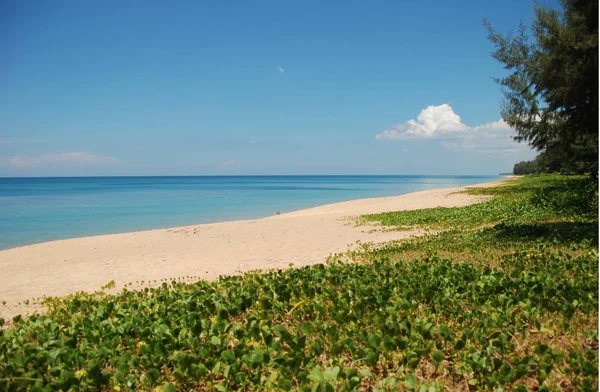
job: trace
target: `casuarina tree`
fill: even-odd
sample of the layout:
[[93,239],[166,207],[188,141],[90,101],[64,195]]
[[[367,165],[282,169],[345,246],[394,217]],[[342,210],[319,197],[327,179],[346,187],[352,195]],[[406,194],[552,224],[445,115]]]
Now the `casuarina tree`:
[[507,76],[495,79],[502,87],[504,95],[502,118],[517,131],[516,140],[524,142],[544,153],[545,159],[551,161],[551,165],[569,173],[589,173],[597,180],[598,170],[598,0],[564,0],[560,11],[536,5],[531,38],[528,34],[526,26],[521,24],[516,34],[506,34],[495,31],[488,21],[484,21],[495,48],[491,55],[502,63],[508,72]]

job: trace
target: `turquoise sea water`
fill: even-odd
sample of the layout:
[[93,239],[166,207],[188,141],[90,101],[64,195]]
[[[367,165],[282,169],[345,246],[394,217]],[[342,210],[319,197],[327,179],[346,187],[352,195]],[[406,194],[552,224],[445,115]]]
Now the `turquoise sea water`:
[[461,186],[497,180],[500,176],[196,176],[192,177],[101,177],[49,178],[0,178],[0,250],[39,242],[101,234],[117,233],[222,221],[258,218],[325,204],[361,198],[390,196],[437,188]]

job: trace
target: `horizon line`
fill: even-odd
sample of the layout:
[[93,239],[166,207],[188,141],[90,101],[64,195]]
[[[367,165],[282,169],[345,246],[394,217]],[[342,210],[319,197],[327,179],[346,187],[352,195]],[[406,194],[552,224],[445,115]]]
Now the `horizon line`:
[[467,177],[498,176],[514,175],[511,173],[505,172],[507,173],[489,174],[209,174],[187,175],[97,175],[65,176],[0,176],[0,179],[23,179],[27,178],[31,179],[52,178],[111,178],[120,177],[124,178],[139,177],[146,177],[150,178],[163,177],[309,177],[307,176],[314,177],[344,177],[375,176],[388,177],[399,176],[414,177],[425,176],[448,177],[462,176]]

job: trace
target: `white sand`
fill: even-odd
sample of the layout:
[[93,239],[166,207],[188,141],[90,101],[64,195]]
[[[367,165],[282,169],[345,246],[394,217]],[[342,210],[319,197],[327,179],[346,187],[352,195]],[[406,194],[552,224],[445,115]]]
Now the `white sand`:
[[15,314],[31,312],[39,307],[22,304],[24,300],[45,296],[62,296],[78,291],[95,291],[112,280],[120,287],[129,282],[158,280],[165,278],[195,276],[205,279],[214,279],[222,275],[257,269],[286,268],[291,263],[301,266],[324,262],[329,255],[346,251],[357,242],[382,242],[400,239],[416,234],[412,232],[372,231],[370,227],[356,227],[346,217],[370,213],[438,207],[463,206],[481,201],[482,197],[454,193],[464,188],[449,188],[424,191],[400,196],[357,200],[327,205],[261,219],[210,224],[54,241],[0,251],[0,301],[6,301],[6,305],[0,304],[0,317],[8,318]]

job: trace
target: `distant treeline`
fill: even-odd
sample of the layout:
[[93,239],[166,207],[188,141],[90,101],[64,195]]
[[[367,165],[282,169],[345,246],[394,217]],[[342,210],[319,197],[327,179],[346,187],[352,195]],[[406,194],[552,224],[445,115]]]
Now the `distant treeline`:
[[565,154],[557,154],[553,151],[545,151],[538,154],[534,160],[528,161],[522,161],[515,164],[513,170],[514,175],[538,174],[545,173],[578,174],[585,173],[585,169],[573,163],[569,156]]
[[546,151],[538,154],[534,160],[528,161],[522,161],[514,165],[513,172],[514,175],[538,174],[545,173],[553,173],[574,174],[575,170],[571,166],[566,164],[567,160],[562,160],[560,156],[555,156]]
[[515,164],[513,170],[513,174],[515,175],[536,174],[541,173],[539,166],[535,159],[530,161],[522,161]]

